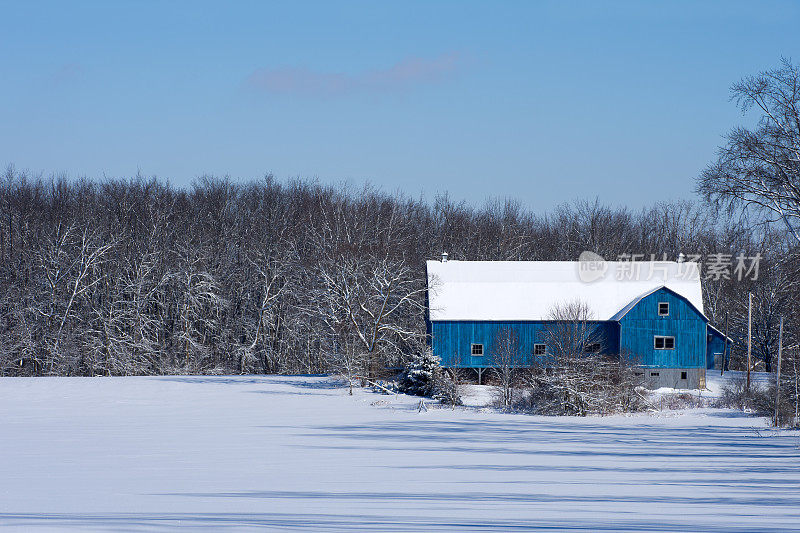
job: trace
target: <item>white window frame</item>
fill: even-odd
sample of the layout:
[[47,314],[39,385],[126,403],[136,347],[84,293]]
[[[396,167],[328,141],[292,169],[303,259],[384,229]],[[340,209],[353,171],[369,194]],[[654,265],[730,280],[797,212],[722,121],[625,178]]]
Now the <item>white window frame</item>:
[[[655,335],[654,337],[653,348],[656,350],[675,350],[675,336],[669,336]],[[657,340],[662,338],[663,342],[662,341],[663,347],[657,347]],[[666,347],[667,339],[672,339],[672,347]]]
[[[483,357],[484,353],[484,347],[482,343],[473,343],[472,342],[471,347],[470,355],[474,357]],[[475,349],[476,347],[480,347],[480,353],[478,354],[475,353]]]
[[[658,305],[658,315],[663,317],[665,316],[669,316],[670,314],[670,306],[669,302],[659,302]],[[662,305],[666,305],[666,313],[662,313],[661,311],[661,307]]]
[[[547,351],[546,344],[542,343],[535,343],[533,346],[533,355],[536,356],[542,355],[546,355]],[[537,349],[541,348],[541,353],[537,353]]]

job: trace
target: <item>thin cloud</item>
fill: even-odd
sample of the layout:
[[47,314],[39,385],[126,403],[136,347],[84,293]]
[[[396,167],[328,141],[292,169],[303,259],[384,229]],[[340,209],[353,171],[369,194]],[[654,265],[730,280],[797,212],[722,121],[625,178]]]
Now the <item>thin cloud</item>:
[[361,92],[403,91],[417,86],[436,83],[452,78],[462,67],[461,57],[454,52],[431,59],[412,57],[405,58],[388,68],[368,70],[352,74],[329,72],[321,72],[299,67],[289,67],[273,69],[257,69],[245,79],[244,86],[252,90],[276,94],[296,94],[312,96],[335,96]]

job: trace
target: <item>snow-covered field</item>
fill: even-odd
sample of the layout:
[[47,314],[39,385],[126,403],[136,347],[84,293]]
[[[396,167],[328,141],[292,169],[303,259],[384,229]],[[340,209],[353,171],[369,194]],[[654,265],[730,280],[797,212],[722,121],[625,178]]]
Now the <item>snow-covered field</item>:
[[[325,377],[240,377],[70,378],[0,379],[0,530],[218,531],[268,529],[327,531],[371,530],[390,531],[573,529],[588,531],[776,531],[800,529],[800,434],[768,430],[765,421],[725,410],[705,409],[623,417],[549,418],[497,413],[490,409],[434,408],[418,412],[419,399],[357,390],[352,397]],[[476,389],[469,397],[485,399],[487,391]]]

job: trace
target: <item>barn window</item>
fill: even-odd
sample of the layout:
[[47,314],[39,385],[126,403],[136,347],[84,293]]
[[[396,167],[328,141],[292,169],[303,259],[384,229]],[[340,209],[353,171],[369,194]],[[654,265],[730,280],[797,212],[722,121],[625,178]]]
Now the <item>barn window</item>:
[[590,343],[586,344],[585,349],[584,351],[588,353],[596,353],[600,352],[601,348],[601,347],[600,343],[594,342],[595,343]]
[[686,380],[687,378],[687,371],[681,371],[681,380]]
[[659,302],[658,307],[658,312],[659,316],[668,316],[669,314],[669,308],[670,306],[668,302]]
[[540,344],[536,343],[538,344],[534,344],[533,351],[533,355],[538,356],[547,354],[546,353],[546,345],[544,344]]
[[654,336],[654,348],[658,350],[673,350],[674,348],[675,339],[674,336]]
[[483,348],[483,344],[472,344],[471,347],[471,355],[474,356],[483,356],[484,353]]
[[657,377],[661,374],[658,372],[650,372],[650,376],[653,377]]

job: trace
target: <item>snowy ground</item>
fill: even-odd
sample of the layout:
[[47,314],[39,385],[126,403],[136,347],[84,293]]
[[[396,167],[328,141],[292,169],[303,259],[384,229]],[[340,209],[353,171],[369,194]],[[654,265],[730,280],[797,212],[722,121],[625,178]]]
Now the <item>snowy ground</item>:
[[324,377],[243,377],[69,378],[0,379],[0,530],[230,531],[263,529],[328,531],[367,530],[393,531],[569,529],[599,531],[780,531],[800,528],[800,434],[767,430],[765,421],[724,410],[713,409],[601,418],[550,418],[503,414],[487,409],[417,409],[418,399],[357,390],[352,397]]

